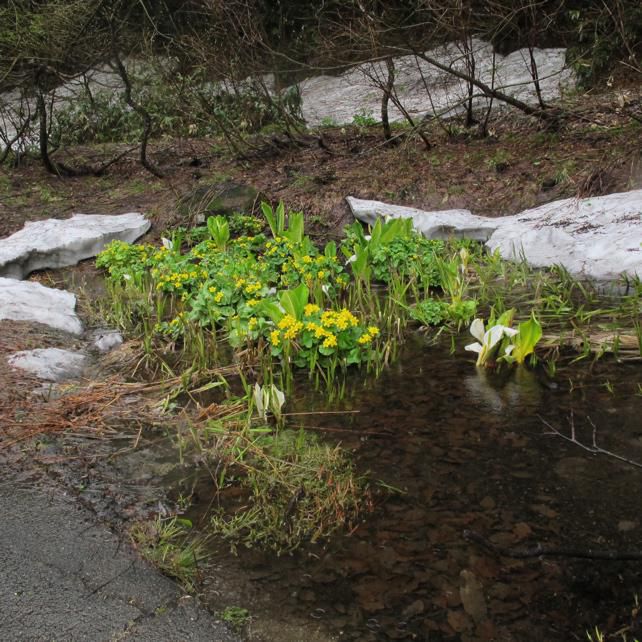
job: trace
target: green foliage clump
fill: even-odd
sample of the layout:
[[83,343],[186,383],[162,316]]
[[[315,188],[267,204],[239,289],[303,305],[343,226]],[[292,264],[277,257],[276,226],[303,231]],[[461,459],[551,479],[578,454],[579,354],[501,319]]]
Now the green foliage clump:
[[469,323],[476,313],[477,309],[477,302],[473,299],[469,299],[451,302],[431,298],[427,298],[412,306],[410,310],[410,317],[426,326],[437,326],[451,322],[460,327],[465,324]]
[[[176,234],[172,240],[164,239],[161,247],[131,246],[121,242],[113,242],[98,256],[97,266],[107,269],[115,307],[134,301],[140,306],[148,301],[148,325],[155,339],[187,342],[197,332],[224,332],[228,343],[234,348],[250,347],[265,355],[263,347],[270,346],[268,353],[287,370],[292,366],[320,370],[326,380],[331,381],[335,368],[368,362],[375,355],[380,333],[376,325],[363,322],[339,301],[348,284],[348,278],[336,255],[336,245],[329,243],[322,254],[303,233],[302,217],[290,215],[289,226],[275,220],[273,224],[283,235],[268,239],[262,234],[231,239],[228,221],[221,217],[209,217],[207,228],[209,237],[184,251],[183,246],[184,234]],[[127,325],[125,313],[117,320]],[[138,321],[143,313],[137,308],[135,317]]]
[[315,436],[302,431],[284,430],[274,433],[268,428],[256,428],[224,439],[217,448],[223,459],[231,464],[226,476],[237,474],[236,479],[247,492],[247,506],[231,515],[222,508],[213,515],[211,525],[214,531],[229,541],[233,547],[240,545],[270,549],[280,554],[294,550],[306,542],[315,542],[330,535],[339,528],[354,523],[359,514],[365,491],[365,482],[354,474],[352,462],[344,450],[321,443]]
[[189,536],[192,525],[190,520],[178,517],[166,518],[158,517],[152,521],[138,522],[130,529],[130,536],[134,545],[143,557],[152,563],[168,576],[176,578],[189,592],[195,590],[198,572],[198,564],[205,556],[203,542]]

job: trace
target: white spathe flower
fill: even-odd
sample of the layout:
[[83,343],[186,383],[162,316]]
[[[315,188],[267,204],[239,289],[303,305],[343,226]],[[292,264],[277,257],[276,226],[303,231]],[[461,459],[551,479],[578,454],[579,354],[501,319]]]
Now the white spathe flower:
[[353,254],[352,256],[347,259],[346,263],[349,264],[354,262],[358,259],[357,258],[356,254]]
[[[516,335],[518,331],[512,328],[499,324],[493,326],[484,332],[484,324],[482,319],[476,318],[472,323],[470,327],[471,334],[480,341],[465,346],[465,350],[475,352],[478,356],[476,365],[483,365],[499,342],[506,336],[511,337]],[[514,346],[510,345],[506,348],[506,354],[510,354]]]
[[258,414],[260,418],[265,419],[266,411],[263,396],[263,391],[261,386],[257,382],[254,387],[253,394],[255,404]]
[[161,240],[162,244],[165,249],[171,250],[173,247],[173,246],[172,242],[168,239],[164,237],[162,237]]
[[273,384],[261,386],[256,382],[253,391],[253,395],[256,408],[258,414],[261,419],[266,420],[269,409],[279,420],[281,416],[281,411],[285,401],[285,394]]

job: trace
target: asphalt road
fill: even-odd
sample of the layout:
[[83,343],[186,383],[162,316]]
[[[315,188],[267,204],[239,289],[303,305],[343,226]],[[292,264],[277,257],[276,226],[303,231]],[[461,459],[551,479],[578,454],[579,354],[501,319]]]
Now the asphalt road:
[[133,641],[166,642],[198,641],[219,642],[238,642],[238,638],[198,604],[194,598],[184,596],[178,586],[134,554],[128,544],[96,521],[92,514],[68,497],[58,488],[47,490],[26,487],[10,480],[0,483],[0,639],[4,642]]

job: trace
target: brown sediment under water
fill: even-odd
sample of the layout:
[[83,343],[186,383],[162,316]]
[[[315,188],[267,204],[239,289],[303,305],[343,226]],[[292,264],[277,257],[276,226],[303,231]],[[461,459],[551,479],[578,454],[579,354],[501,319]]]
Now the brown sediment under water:
[[[232,604],[245,607],[251,612],[250,637],[257,640],[517,640],[565,641],[586,639],[586,631],[598,625],[611,631],[630,625],[635,596],[642,593],[642,561],[600,560],[568,556],[589,551],[642,552],[642,469],[607,455],[596,455],[552,432],[546,423],[586,446],[593,445],[642,463],[642,400],[640,364],[616,364],[611,358],[592,364],[586,361],[558,370],[554,384],[540,372],[526,369],[496,374],[476,369],[470,355],[429,344],[419,334],[410,336],[398,360],[377,379],[354,375],[343,399],[330,404],[302,378],[291,393],[287,409],[295,421],[352,452],[358,473],[367,474],[374,491],[374,507],[352,531],[284,556],[241,548],[232,556],[225,542],[213,541],[214,562],[205,570],[204,597],[216,610]],[[207,530],[207,509],[215,500],[214,485],[205,478],[198,485],[199,502],[190,510],[196,526]],[[513,557],[509,554],[538,546],[571,550],[559,556]],[[464,536],[465,530],[477,533],[489,546]]]

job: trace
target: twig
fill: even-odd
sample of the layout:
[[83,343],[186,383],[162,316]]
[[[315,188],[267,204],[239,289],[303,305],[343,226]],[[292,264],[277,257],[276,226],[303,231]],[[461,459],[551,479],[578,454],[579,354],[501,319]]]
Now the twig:
[[546,427],[551,431],[543,434],[552,434],[578,446],[589,453],[607,456],[638,468],[642,468],[642,463],[632,460],[598,446],[597,441],[597,429],[590,417],[586,417],[593,429],[592,434],[592,445],[586,445],[578,440],[573,419],[573,415],[571,415],[570,426],[570,436],[564,434],[559,430],[553,426],[542,417],[538,415],[539,418]]

